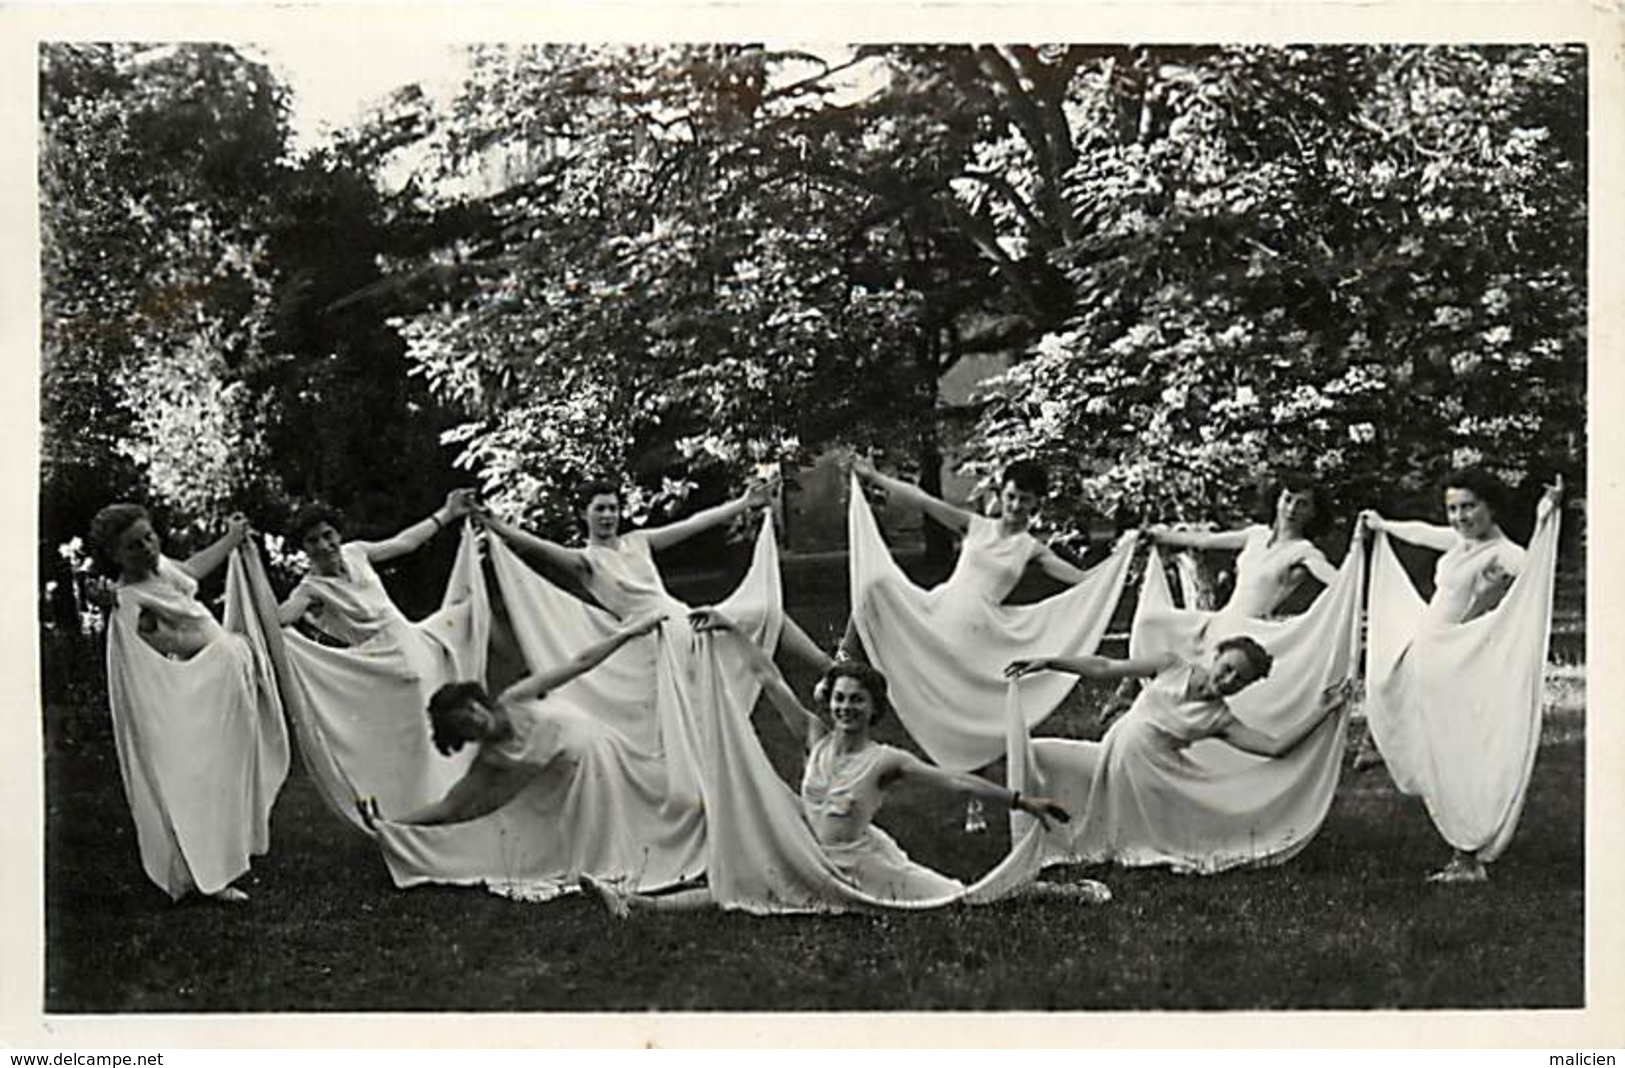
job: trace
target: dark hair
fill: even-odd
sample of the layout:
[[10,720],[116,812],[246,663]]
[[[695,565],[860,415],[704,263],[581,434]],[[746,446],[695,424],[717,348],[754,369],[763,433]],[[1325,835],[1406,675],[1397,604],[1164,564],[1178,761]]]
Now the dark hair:
[[1261,509],[1264,522],[1273,527],[1280,496],[1287,491],[1297,494],[1308,494],[1312,500],[1312,513],[1301,532],[1304,537],[1313,540],[1326,530],[1330,523],[1331,517],[1324,489],[1318,480],[1301,472],[1285,471],[1278,473],[1267,483]]
[[816,689],[823,694],[826,705],[837,680],[844,677],[855,680],[868,694],[873,705],[870,721],[871,726],[879,722],[894,710],[889,698],[889,687],[886,678],[880,671],[868,664],[860,661],[836,661],[826,670]]
[[454,730],[449,719],[451,713],[475,700],[488,706],[492,703],[484,687],[479,682],[468,681],[447,683],[436,690],[427,704],[433,742],[437,750],[444,755],[455,754],[470,739]]
[[1467,490],[1487,505],[1493,518],[1498,521],[1505,502],[1506,488],[1500,479],[1480,467],[1470,466],[1452,471],[1444,481],[1444,490],[1453,488]]
[[591,478],[582,482],[575,491],[575,506],[577,511],[584,510],[596,497],[604,495],[614,496],[618,503],[623,499],[619,482],[606,478]]
[[1273,667],[1273,657],[1255,640],[1248,636],[1240,635],[1223,639],[1217,643],[1216,650],[1219,654],[1232,649],[1239,651],[1246,657],[1254,671],[1253,681],[1261,680],[1268,677]]
[[1047,470],[1040,464],[1031,460],[1021,460],[1011,464],[1004,470],[999,486],[1001,491],[1005,485],[1014,484],[1018,490],[1042,498],[1046,495],[1048,487]]
[[118,540],[129,527],[142,519],[151,520],[148,511],[141,505],[121,502],[106,506],[97,512],[90,525],[89,536],[93,553],[100,568],[107,574],[115,576],[120,572],[120,568],[115,558]]
[[296,545],[302,545],[305,537],[315,527],[325,522],[338,530],[342,530],[343,518],[342,513],[337,509],[322,502],[313,502],[302,507],[295,513],[286,531]]

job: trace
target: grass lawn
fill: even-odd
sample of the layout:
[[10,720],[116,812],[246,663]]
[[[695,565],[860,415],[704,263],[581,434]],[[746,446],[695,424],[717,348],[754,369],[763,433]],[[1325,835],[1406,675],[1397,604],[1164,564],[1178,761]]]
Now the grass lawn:
[[[1419,802],[1398,795],[1381,770],[1345,775],[1323,830],[1302,854],[1284,867],[1198,879],[1152,870],[1098,869],[1117,897],[1104,908],[1032,900],[911,915],[764,918],[719,913],[643,916],[617,925],[581,898],[528,906],[469,889],[395,890],[373,845],[328,812],[297,762],[273,816],[273,848],[243,884],[254,896],[247,909],[169,902],[141,873],[104,704],[90,687],[46,707],[46,1012],[69,1013],[433,1010],[1043,1010],[1578,1007],[1584,1004],[1584,644],[1570,642],[1549,678],[1546,735],[1517,837],[1484,886],[1440,888],[1421,881],[1449,855]],[[1004,834],[964,835],[962,803],[939,795],[898,790],[880,819],[918,860],[964,878],[985,871],[1008,846]],[[842,563],[786,561],[786,603],[817,640],[832,644],[845,609]],[[1095,737],[1092,712],[1104,694],[1082,690],[1040,733]],[[773,713],[758,709],[757,727],[781,772],[799,760]],[[674,585],[677,594],[702,602],[728,584],[714,575]],[[1584,619],[1570,596],[1558,621]],[[902,744],[895,722],[880,736]]]

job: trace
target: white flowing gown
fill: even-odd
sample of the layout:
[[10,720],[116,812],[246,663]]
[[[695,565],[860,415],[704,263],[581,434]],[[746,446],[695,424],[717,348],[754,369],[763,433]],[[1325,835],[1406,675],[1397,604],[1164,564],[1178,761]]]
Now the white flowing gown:
[[[1054,655],[1078,656],[1094,652],[1105,633],[1122,591],[1135,545],[1133,535],[1124,536],[1110,557],[1093,567],[1081,583],[1033,605],[1007,606],[1000,604],[1020,580],[1029,561],[1043,546],[1029,534],[1002,537],[994,520],[975,516],[962,544],[955,569],[946,581],[929,591],[916,586],[898,566],[882,540],[868,504],[854,478],[849,503],[850,589],[853,619],[870,661],[887,677],[894,704],[906,729],[933,761],[949,770],[972,770],[1003,756],[1007,738],[999,713],[1005,695],[1004,667],[1039,648]],[[1028,726],[1036,725],[1054,711],[1075,683],[1073,678],[1049,674],[1030,676],[1019,681]]]
[[[1403,792],[1422,797],[1439,832],[1453,847],[1491,862],[1505,850],[1516,828],[1539,744],[1543,679],[1548,647],[1560,520],[1555,507],[1540,518],[1527,553],[1502,537],[1478,543],[1458,542],[1436,562],[1436,591],[1430,603],[1423,601],[1395,556],[1385,534],[1376,534],[1372,579],[1366,703],[1371,732],[1395,782]],[[1491,565],[1515,578],[1497,608],[1468,621],[1458,622],[1487,580]]]
[[[1182,667],[1158,676],[1098,743],[1039,738],[1033,744],[1038,776],[1033,789],[1054,797],[1080,817],[1047,836],[1052,861],[1109,861],[1128,866],[1166,865],[1183,872],[1209,874],[1237,867],[1278,864],[1299,853],[1317,833],[1331,804],[1339,776],[1348,711],[1333,716],[1287,756],[1272,758],[1246,753],[1214,737],[1227,723],[1215,710],[1191,708],[1177,700],[1187,675]],[[1357,662],[1365,552],[1356,539],[1334,582],[1304,614],[1286,619],[1257,619],[1227,610],[1217,613],[1174,608],[1155,548],[1148,562],[1131,638],[1131,656],[1146,657],[1172,652],[1188,662],[1207,658],[1218,640],[1243,635],[1255,639],[1275,657],[1271,674],[1228,699],[1229,710],[1245,723],[1274,735],[1286,733],[1318,713],[1320,695],[1328,685],[1351,676]]]
[[[177,562],[163,557],[153,577],[116,587],[117,604],[109,626],[107,653],[110,706],[121,773],[134,821],[143,868],[151,880],[176,900],[194,890],[208,894],[221,890],[248,870],[251,856],[265,853],[269,846],[269,812],[288,770],[289,753],[281,706],[267,656],[263,626],[265,606],[252,604],[250,548],[239,548],[231,554],[227,575],[224,627],[196,599],[197,583]],[[186,647],[203,646],[186,660],[159,653],[139,632],[143,612],[157,632],[186,633]]]

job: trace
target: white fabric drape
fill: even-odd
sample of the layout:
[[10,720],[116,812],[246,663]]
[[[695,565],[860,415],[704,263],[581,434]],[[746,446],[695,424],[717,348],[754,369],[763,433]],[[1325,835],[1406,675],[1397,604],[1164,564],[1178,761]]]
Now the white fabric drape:
[[[712,898],[724,908],[763,914],[868,910],[920,910],[960,903],[985,903],[1015,894],[1035,879],[1043,856],[1038,821],[1022,813],[1011,813],[1012,849],[996,867],[970,886],[961,887],[947,877],[905,870],[908,862],[888,835],[871,825],[872,840],[859,847],[867,855],[841,868],[820,845],[803,816],[800,799],[773,769],[750,722],[748,705],[739,706],[719,683],[726,661],[727,635],[701,635],[696,685],[696,707],[706,711],[700,734],[701,770],[707,826],[706,869]],[[1030,765],[1026,725],[1013,684],[1005,693],[1003,722],[1009,751],[1009,779],[1012,789],[1026,789]]]
[[[218,892],[248,870],[251,855],[264,854],[269,846],[269,812],[287,772],[289,755],[282,710],[268,660],[262,627],[263,607],[255,608],[248,570],[259,564],[251,546],[234,549],[228,564],[224,628],[195,601],[196,583],[168,558],[153,579],[118,589],[118,602],[109,625],[107,653],[110,704],[119,763],[136,830],[143,867],[150,879],[176,900],[190,891]],[[175,660],[156,651],[138,633],[139,614],[145,609],[157,616],[183,617],[213,637],[189,659]]]
[[[359,797],[374,796],[384,812],[401,814],[438,800],[468,767],[470,750],[448,757],[433,748],[427,710],[429,699],[440,686],[452,681],[484,679],[489,629],[489,607],[474,528],[465,522],[456,559],[439,610],[418,623],[408,621],[377,587],[369,619],[344,621],[345,629],[371,634],[356,646],[338,648],[320,644],[289,628],[279,632],[286,657],[285,691],[292,690],[287,703],[303,757],[321,794],[335,811],[357,828],[362,824],[354,802]],[[334,599],[324,605],[327,612],[343,611]]]
[[[964,558],[948,581],[928,591],[916,586],[895,562],[881,537],[870,508],[855,478],[849,490],[850,593],[853,619],[870,661],[887,676],[894,706],[910,734],[937,764],[956,771],[982,767],[1003,755],[1007,737],[998,713],[1004,694],[1003,670],[1011,660],[1036,653],[1071,656],[1093,653],[1105,633],[1120,596],[1133,554],[1134,538],[1127,537],[1075,587],[1035,604],[1007,607],[989,599],[985,591],[996,585],[977,572],[979,562]],[[1021,700],[1029,728],[1044,719],[1059,705],[1076,681],[1053,672],[1020,680]]]
[[[704,872],[706,830],[696,761],[702,722],[718,699],[748,714],[760,690],[736,649],[725,655],[703,698],[696,691],[696,635],[687,622],[687,608],[655,582],[640,603],[621,607],[643,611],[659,608],[670,613],[655,634],[629,642],[601,664],[524,709],[531,741],[522,759],[544,770],[505,808],[477,821],[445,826],[379,825],[379,841],[397,886],[427,882],[484,883],[496,892],[528,900],[545,900],[571,888],[583,872],[643,891],[670,886]],[[532,670],[567,662],[583,649],[610,636],[621,623],[613,615],[560,589],[525,566],[504,544],[491,541],[492,567],[518,643]],[[763,524],[748,575],[721,606],[755,642],[771,650],[783,620],[776,551],[770,523]],[[633,539],[627,548],[642,553],[645,547]]]
[[[1348,711],[1333,716],[1287,757],[1271,758],[1248,754],[1204,733],[1196,724],[1184,737],[1173,739],[1161,723],[1147,722],[1170,710],[1152,707],[1169,698],[1153,683],[1099,743],[1040,738],[1032,744],[1038,773],[1033,791],[1055,797],[1081,818],[1047,836],[1051,860],[1112,861],[1129,866],[1168,865],[1183,872],[1212,873],[1239,866],[1283,863],[1308,844],[1326,817],[1338,779]],[[1173,652],[1188,660],[1205,659],[1217,641],[1242,634],[1254,638],[1274,656],[1273,673],[1228,700],[1238,719],[1272,735],[1281,735],[1316,714],[1323,688],[1352,675],[1357,659],[1365,553],[1356,538],[1334,584],[1304,614],[1287,619],[1263,620],[1173,607],[1157,551],[1150,553],[1131,638],[1131,657]]]
[[1384,534],[1376,534],[1371,584],[1366,710],[1373,737],[1399,789],[1422,797],[1441,835],[1454,847],[1491,862],[1506,848],[1517,825],[1539,743],[1543,678],[1548,648],[1560,511],[1553,508],[1538,524],[1523,568],[1496,609],[1465,623],[1433,621]]

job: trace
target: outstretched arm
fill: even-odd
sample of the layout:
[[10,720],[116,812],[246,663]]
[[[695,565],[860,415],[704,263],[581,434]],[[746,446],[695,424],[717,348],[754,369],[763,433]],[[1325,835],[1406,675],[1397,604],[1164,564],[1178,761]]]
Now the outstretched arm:
[[181,567],[195,579],[201,580],[225,562],[229,555],[242,541],[249,529],[248,520],[238,512],[228,518],[226,534],[211,544],[181,563]]
[[475,759],[464,776],[439,800],[395,822],[413,825],[434,825],[467,822],[495,812],[515,797],[536,774],[537,769],[504,761],[500,763],[483,755]]
[[1363,528],[1386,533],[1394,538],[1440,551],[1447,551],[1457,543],[1459,537],[1452,528],[1419,521],[1406,521],[1388,520],[1372,509],[1360,512],[1359,521]]
[[1331,565],[1319,548],[1311,545],[1297,564],[1323,585],[1330,586],[1335,582],[1339,573],[1337,569]]
[[1083,581],[1087,576],[1086,572],[1062,559],[1051,547],[1045,546],[1033,556],[1031,562],[1035,564],[1046,574],[1055,579],[1068,585],[1075,585]]
[[971,774],[950,772],[927,763],[911,753],[895,749],[890,755],[893,764],[882,774],[894,779],[907,779],[928,784],[947,791],[968,793],[977,798],[1031,814],[1048,828],[1050,818],[1065,823],[1070,822],[1070,814],[1055,801],[1040,797],[1029,797]]
[[570,549],[551,541],[534,535],[483,512],[479,516],[479,522],[506,542],[521,556],[540,561],[545,565],[577,576],[586,576],[589,567],[586,557],[580,550]]
[[1061,671],[1095,679],[1116,680],[1127,678],[1152,678],[1174,664],[1176,657],[1170,652],[1153,657],[1132,659],[1117,659],[1093,655],[1074,657],[1044,657],[1013,660],[1005,670],[1006,677],[1015,678],[1046,670]]
[[1153,545],[1184,549],[1208,549],[1238,551],[1245,547],[1248,531],[1244,529],[1218,532],[1176,530],[1158,523],[1145,530]]
[[1233,717],[1219,736],[1235,748],[1257,755],[1275,758],[1287,756],[1312,734],[1331,716],[1341,709],[1354,693],[1353,680],[1344,680],[1326,687],[1320,698],[1318,714],[1308,717],[1295,728],[1281,735],[1274,735],[1246,725]]
[[858,457],[852,461],[852,471],[863,482],[883,488],[889,494],[922,511],[944,526],[961,533],[967,530],[973,517],[971,512],[954,506],[933,496],[911,483],[882,474],[866,458]]
[[768,654],[739,632],[735,623],[722,612],[714,608],[702,608],[694,611],[690,617],[697,631],[727,631],[736,639],[750,670],[792,734],[808,746],[826,733],[829,729],[825,723],[805,708],[785,681],[781,673]]
[[655,629],[665,617],[665,613],[650,613],[626,625],[607,638],[584,649],[563,666],[534,673],[505,689],[498,699],[504,703],[535,698],[561,686],[596,667],[626,643]]
[[654,528],[646,529],[643,533],[652,551],[657,551],[679,543],[715,526],[728,522],[754,508],[765,506],[770,503],[772,491],[778,480],[776,476],[773,480],[753,482],[740,496],[729,502],[704,510],[677,522]]
[[443,529],[473,510],[475,498],[472,489],[456,489],[448,494],[443,505],[428,517],[406,528],[387,540],[376,542],[358,542],[358,546],[372,562],[377,563],[408,554],[418,549]]

